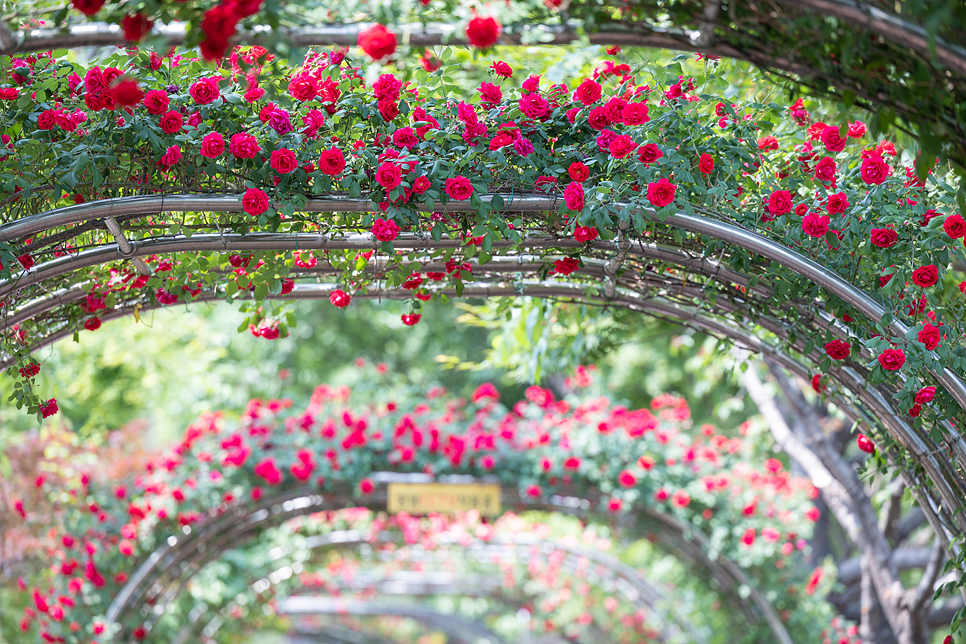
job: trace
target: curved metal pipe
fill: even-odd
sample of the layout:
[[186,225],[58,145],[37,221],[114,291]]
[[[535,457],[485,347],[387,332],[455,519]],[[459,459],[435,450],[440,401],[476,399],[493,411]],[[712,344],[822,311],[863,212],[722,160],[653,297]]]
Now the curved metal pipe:
[[443,631],[460,641],[472,644],[487,642],[501,643],[506,641],[480,622],[463,619],[456,615],[445,613],[414,605],[316,596],[290,596],[280,601],[278,610],[279,614],[292,615],[347,614],[358,615],[383,616],[387,615],[408,617],[425,623]]
[[[808,258],[774,241],[730,223],[706,217],[679,212],[664,219],[663,223],[717,239],[760,255],[802,275],[873,320],[880,320],[887,312],[881,304],[851,283]],[[128,197],[83,203],[25,217],[0,227],[0,240],[8,241],[52,227],[107,217],[156,214],[166,211],[189,212],[203,211],[242,212],[241,195],[171,195]],[[288,235],[260,234],[245,236],[247,245],[232,248],[222,243],[223,235],[205,245],[194,246],[193,250],[270,250],[293,249]],[[368,235],[346,235],[337,240],[320,234],[295,235],[296,249],[331,248],[371,248],[376,245]],[[331,196],[326,198],[310,199],[302,210],[306,212],[368,212],[375,206],[367,199]],[[509,195],[501,195],[509,212],[544,212],[557,210],[561,203],[556,197],[545,195]],[[34,267],[18,278],[0,283],[0,298],[18,289],[58,274],[54,268],[57,263],[69,264],[74,258],[66,257]],[[947,366],[933,375],[966,412],[966,384]],[[419,237],[406,238],[402,237],[393,243],[401,249],[454,247],[463,245],[459,240],[445,240],[438,245]],[[473,212],[476,208],[466,201],[434,205],[434,210],[453,212]],[[960,436],[948,436],[954,446],[960,466],[966,469],[966,444]],[[904,337],[910,327],[895,319],[889,327],[896,336]],[[637,208],[651,221],[660,221],[653,209]],[[579,247],[575,240],[556,240],[557,247]],[[176,252],[177,244],[172,242],[168,252]],[[636,207],[622,202],[616,208]],[[485,195],[484,200],[492,201],[494,195]],[[139,247],[133,256],[143,255]],[[81,263],[76,269],[93,265]],[[503,243],[494,247],[506,247],[511,244]]]

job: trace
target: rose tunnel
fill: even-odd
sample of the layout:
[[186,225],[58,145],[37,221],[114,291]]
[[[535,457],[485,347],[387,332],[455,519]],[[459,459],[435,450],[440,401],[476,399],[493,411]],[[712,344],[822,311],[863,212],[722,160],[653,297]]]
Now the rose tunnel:
[[[491,384],[479,388],[471,406],[436,392],[411,408],[401,400],[381,402],[368,393],[364,407],[354,407],[347,388],[319,387],[309,408],[289,415],[282,401],[251,404],[240,425],[225,424],[214,414],[189,427],[181,444],[151,466],[130,491],[92,482],[81,488],[87,504],[69,511],[56,581],[65,597],[79,581],[93,586],[71,610],[71,619],[92,623],[93,633],[116,640],[188,641],[199,633],[223,626],[225,616],[247,605],[249,612],[272,597],[283,614],[339,612],[339,603],[309,598],[315,578],[327,594],[359,593],[455,594],[491,597],[514,614],[527,605],[534,612],[563,580],[554,581],[562,569],[617,600],[596,617],[591,612],[567,638],[625,641],[624,631],[659,642],[707,642],[707,624],[693,625],[680,600],[614,556],[589,546],[552,538],[551,530],[509,515],[491,524],[472,519],[422,521],[407,514],[334,513],[349,507],[386,510],[386,484],[438,479],[458,488],[468,480],[500,483],[504,509],[571,514],[613,526],[622,537],[638,535],[679,559],[735,610],[726,614],[734,633],[742,632],[747,641],[794,642],[789,627],[800,635],[817,628],[814,615],[804,614],[786,627],[778,611],[788,613],[801,601],[776,560],[791,558],[818,515],[807,499],[815,490],[807,479],[789,476],[775,460],[758,471],[745,464],[754,443],[684,428],[688,406],[673,396],[659,403],[654,412],[614,406],[603,397],[555,401],[550,391],[532,388],[531,401],[507,411]],[[392,565],[365,578],[353,568],[334,575],[331,565],[312,578],[313,551],[362,547],[387,553],[380,561],[397,562],[405,551],[422,563],[407,573]],[[450,561],[432,556],[435,551],[455,559],[502,565],[494,582],[448,566],[434,570],[427,562]],[[71,641],[83,634],[41,614],[29,622],[49,638]],[[733,517],[733,529],[705,534],[707,520],[715,513]],[[539,611],[562,629],[570,628],[552,605]],[[761,552],[749,549],[759,531],[765,547]],[[561,462],[560,444],[571,444],[570,456]],[[519,584],[505,581],[514,564]],[[540,594],[522,583],[536,577]],[[597,446],[583,458],[577,445]],[[206,607],[195,611],[200,588]],[[345,607],[365,609],[347,596]],[[536,564],[545,556],[552,571]],[[627,466],[616,472],[619,457]]]
[[[403,299],[413,306],[402,322],[418,324],[421,303],[433,298],[532,297],[626,309],[673,322],[727,340],[809,382],[866,435],[907,486],[952,562],[963,566],[966,445],[961,434],[966,395],[961,296],[950,268],[963,261],[966,224],[956,210],[956,183],[938,165],[930,175],[879,135],[817,122],[798,104],[789,111],[700,92],[668,66],[661,75],[640,67],[636,87],[619,77],[582,80],[575,89],[533,81],[481,88],[479,101],[456,100],[442,73],[416,75],[410,87],[385,74],[369,85],[342,52],[311,52],[302,66],[291,69],[245,48],[220,75],[197,65],[157,66],[147,52],[119,53],[85,68],[53,55],[7,71],[3,132],[12,139],[2,163],[2,364],[21,377],[15,394],[29,411],[46,416],[57,409],[32,383],[40,367],[31,352],[112,320],[164,306],[237,300],[249,314],[250,332],[270,340],[286,333],[285,302],[320,299],[342,308],[355,299]],[[156,533],[138,546],[136,571],[128,554],[111,553],[110,564],[131,577],[110,581],[97,572],[101,554],[89,553],[86,578],[114,641],[167,636],[179,642],[220,625],[205,621],[177,632],[193,605],[185,593],[192,579],[236,547],[265,550],[272,531],[303,514],[357,507],[386,508],[381,483],[360,498],[361,481],[389,482],[393,470],[417,473],[392,441],[372,453],[384,469],[334,468],[339,458],[314,461],[336,444],[278,446],[254,433],[223,450],[241,460],[228,478],[244,487],[244,502],[191,498],[179,516],[144,518]],[[586,464],[539,478],[536,451],[505,440],[488,468],[477,457],[463,461],[439,445],[431,454],[447,454],[451,474],[501,480],[504,508],[569,513],[615,525],[628,538],[648,537],[692,566],[735,607],[735,630],[785,643],[798,641],[773,606],[775,589],[762,561],[739,565],[741,541],[702,534],[697,511],[623,490],[615,472],[591,472]],[[720,21],[711,2],[696,33],[598,34],[594,38],[723,54],[819,79],[832,73],[800,59],[768,59],[745,40],[708,41]],[[624,600],[648,606],[654,621],[647,635],[659,641],[701,641],[700,628],[668,608],[668,599],[648,580],[610,560],[598,563],[634,593]],[[904,36],[904,46],[933,54],[961,76],[966,55],[956,46],[864,6],[869,32]],[[67,34],[24,31],[6,52],[117,41],[117,28],[72,26]],[[816,462],[808,476],[848,498],[860,482],[853,470]],[[899,576],[886,551],[874,565],[870,580],[883,593]],[[327,473],[310,487],[295,485],[285,468],[300,468],[298,457]],[[345,34],[320,29],[292,32],[303,44],[340,43]],[[323,436],[324,422],[310,419],[312,441],[350,441],[352,431]],[[270,487],[274,467],[285,491],[250,498],[260,477]],[[851,532],[872,539],[877,518],[859,513]],[[294,595],[286,606],[336,610],[331,602]],[[820,11],[848,20],[852,6],[822,2]],[[875,98],[850,76],[838,84],[861,98]],[[174,42],[198,37],[166,26],[162,34]],[[534,597],[522,595],[504,602],[511,615]],[[460,640],[481,634],[471,622],[451,634]],[[213,441],[221,428],[184,441],[191,459],[195,439]],[[46,637],[76,637],[56,624],[46,624]],[[774,134],[761,138],[757,119],[771,119]],[[450,35],[443,28],[420,36],[437,41]],[[586,631],[583,641],[604,641],[602,631]],[[656,429],[622,429],[635,439]],[[28,77],[34,96],[16,90]],[[476,544],[499,559],[493,542]],[[379,541],[372,533],[347,547]],[[357,611],[377,610],[359,599]],[[503,456],[519,470],[503,470]],[[535,479],[522,487],[520,471]]]

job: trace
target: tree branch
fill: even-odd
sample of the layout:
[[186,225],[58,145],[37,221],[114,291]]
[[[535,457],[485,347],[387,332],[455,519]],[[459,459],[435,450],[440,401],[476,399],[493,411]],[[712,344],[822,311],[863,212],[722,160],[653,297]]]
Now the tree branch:
[[934,539],[929,560],[920,582],[912,592],[910,604],[910,610],[916,612],[922,609],[925,604],[931,597],[934,585],[941,569],[941,565],[944,558],[944,550],[942,546],[941,541],[937,535]]

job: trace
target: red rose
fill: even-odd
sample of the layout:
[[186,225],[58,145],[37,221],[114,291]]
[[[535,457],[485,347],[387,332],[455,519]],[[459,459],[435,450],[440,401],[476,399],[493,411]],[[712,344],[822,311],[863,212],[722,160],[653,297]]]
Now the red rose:
[[85,321],[84,325],[85,329],[90,331],[94,331],[100,328],[101,324],[101,320],[97,317],[93,317]]
[[492,64],[491,68],[495,74],[504,78],[508,78],[512,77],[513,72],[511,67],[506,63],[502,61],[497,61]]
[[521,111],[527,116],[532,119],[539,120],[543,120],[550,116],[551,110],[547,101],[538,93],[534,92],[520,98],[518,102]]
[[621,116],[624,124],[630,126],[634,126],[644,124],[650,120],[648,113],[649,109],[647,105],[643,103],[629,103],[624,109]]
[[481,100],[483,103],[494,104],[502,101],[502,92],[498,86],[494,84],[483,82],[478,90],[481,96]]
[[377,106],[380,113],[383,118],[387,123],[393,121],[399,114],[399,107],[395,100],[388,99],[383,99],[378,102]]
[[840,152],[844,150],[846,143],[846,139],[842,137],[839,131],[839,128],[835,126],[827,126],[823,132],[822,131],[821,139],[827,150],[831,152]]
[[358,46],[375,61],[381,60],[391,55],[395,51],[397,42],[395,35],[387,30],[383,25],[377,24],[370,28],[359,33],[358,38]]
[[218,78],[209,77],[198,80],[189,87],[189,94],[196,104],[202,105],[209,104],[220,97],[220,91],[218,83]]
[[779,145],[776,137],[769,135],[757,140],[757,145],[760,151],[766,152],[779,149]]
[[837,165],[831,157],[824,157],[815,165],[815,175],[818,180],[830,182],[835,180],[835,173],[837,169]]
[[375,178],[377,183],[387,191],[389,191],[400,185],[402,174],[401,169],[395,164],[388,162],[384,162],[376,171]]
[[445,193],[452,199],[462,201],[470,198],[473,194],[473,187],[470,181],[465,177],[461,175],[454,178],[447,178],[445,184]]
[[871,440],[868,437],[861,433],[857,435],[856,441],[858,448],[862,451],[868,453],[872,453],[875,451],[875,447]]
[[16,88],[2,88],[0,91],[0,100],[5,100],[9,101],[19,99],[19,90]]
[[295,171],[298,167],[298,160],[294,152],[285,148],[272,151],[270,158],[270,165],[275,171],[281,174],[287,174]]
[[539,175],[534,184],[535,189],[542,192],[548,192],[556,186],[556,178],[544,175]]
[[123,18],[121,23],[124,34],[124,39],[133,42],[137,42],[141,40],[146,33],[149,33],[154,23],[144,15],[140,14],[128,15]]
[[351,296],[341,289],[337,289],[330,293],[329,299],[331,303],[338,308],[345,308],[351,303]]
[[840,339],[836,339],[825,344],[825,348],[826,354],[834,360],[845,360],[850,355],[851,347],[849,343]]
[[159,115],[163,114],[168,110],[170,102],[166,92],[159,90],[151,90],[146,93],[143,102],[149,114]]
[[[43,403],[42,402],[40,409],[43,418],[47,418],[58,413],[59,410],[56,399],[52,398]],[[88,577],[94,585],[98,585],[96,581]]]
[[623,122],[623,111],[627,108],[628,102],[622,98],[616,97],[608,100],[604,107],[607,112],[609,121],[612,123],[619,123]]
[[624,487],[628,488],[632,487],[636,484],[637,480],[635,475],[629,470],[623,470],[619,475],[618,479],[620,484]]
[[183,116],[178,112],[172,110],[163,115],[160,120],[160,126],[163,131],[168,134],[173,134],[179,132],[183,125]]
[[894,349],[888,349],[878,356],[878,363],[885,369],[891,371],[897,371],[902,367],[905,361],[905,355],[902,350]]
[[269,199],[267,194],[261,190],[256,188],[252,188],[245,191],[242,201],[244,211],[253,216],[258,216],[265,212],[269,206]]
[[601,85],[590,79],[585,79],[577,88],[574,93],[574,99],[588,106],[600,100],[602,93]]
[[845,194],[842,192],[841,192],[828,196],[827,209],[830,215],[844,213],[850,205]]
[[565,258],[554,261],[554,272],[558,274],[566,276],[576,272],[580,268],[578,259],[571,257],[565,257]]
[[638,147],[629,135],[619,135],[608,145],[608,150],[612,158],[619,159],[625,158],[634,152]]
[[321,154],[319,162],[319,168],[322,173],[329,176],[336,176],[342,173],[346,166],[346,161],[344,155],[340,149],[334,147],[323,151]]
[[943,228],[947,235],[953,239],[957,239],[966,236],[966,222],[960,214],[954,214],[947,217],[946,218],[943,223]]
[[573,180],[564,190],[564,197],[567,208],[574,211],[579,212],[583,210],[584,204],[584,191],[582,183]]
[[414,147],[418,144],[418,140],[412,128],[407,127],[401,128],[393,132],[392,137],[393,145],[401,149],[403,148],[408,149]]
[[860,121],[858,121],[849,124],[848,133],[849,138],[860,138],[867,132],[867,128],[864,122]]
[[405,325],[410,326],[414,326],[419,322],[421,318],[420,314],[411,313],[409,314],[401,314],[401,320]]
[[918,340],[924,344],[927,350],[933,351],[939,344],[941,339],[940,329],[927,322],[919,332],[917,336]]
[[225,141],[222,135],[217,132],[211,132],[203,137],[202,141],[200,154],[205,157],[214,159],[221,155],[225,150]]
[[568,169],[568,174],[573,181],[582,182],[588,179],[590,175],[589,169],[583,162],[573,162]]
[[200,46],[203,58],[212,61],[219,60],[223,57],[228,45],[228,41],[237,31],[237,23],[240,17],[238,11],[239,3],[221,3],[212,7],[205,13],[201,23],[201,30],[205,37]]
[[709,174],[713,171],[715,166],[713,157],[708,154],[701,154],[698,165],[699,171],[704,174]]
[[915,403],[920,404],[924,404],[930,402],[934,399],[936,388],[935,386],[927,386],[919,390],[915,397]]
[[892,172],[881,156],[875,155],[866,157],[862,162],[860,174],[864,182],[870,185],[877,185],[882,184]]
[[895,245],[898,240],[898,235],[896,231],[890,228],[886,228],[882,229],[872,229],[870,235],[872,244],[877,247],[882,248],[889,248]]
[[390,242],[397,238],[401,228],[392,219],[386,220],[381,218],[377,218],[372,225],[371,232],[379,241],[386,242]]
[[283,475],[276,466],[274,458],[269,457],[258,463],[254,468],[254,473],[265,480],[268,485],[277,485],[282,481]]
[[824,215],[819,215],[816,213],[810,213],[802,219],[802,230],[808,235],[816,238],[823,237],[828,233],[830,221],[829,217]]
[[654,163],[663,156],[663,152],[659,149],[657,145],[652,143],[642,145],[638,150],[638,158],[641,163],[648,165]]
[[105,2],[105,0],[72,0],[73,7],[88,17],[94,16],[98,12]]
[[574,235],[575,240],[581,243],[590,242],[598,238],[599,233],[595,227],[583,227],[579,226],[575,228]]
[[663,207],[673,202],[675,197],[676,185],[670,183],[666,177],[661,179],[656,183],[648,183],[647,195],[649,202],[656,207]]
[[300,74],[292,79],[288,86],[288,91],[290,95],[297,100],[305,102],[310,101],[316,97],[317,91],[317,87],[316,80],[312,77],[306,74]]
[[912,274],[912,281],[918,286],[925,288],[930,287],[936,284],[938,280],[938,269],[936,265],[927,265],[915,269]]
[[773,215],[778,216],[788,213],[792,210],[792,200],[790,192],[786,190],[780,190],[772,193],[769,198],[768,207],[769,212]]
[[414,181],[412,189],[414,193],[419,194],[424,194],[431,186],[429,179],[425,176],[420,176]]
[[466,33],[467,39],[470,45],[481,49],[486,49],[494,45],[499,38],[502,28],[499,22],[494,17],[481,17],[477,16],[470,20],[466,28]]
[[819,394],[823,393],[826,389],[825,385],[823,385],[821,381],[822,375],[820,374],[813,374],[811,381],[811,385],[814,391]]
[[170,168],[180,162],[182,158],[182,153],[179,145],[174,145],[169,147],[161,158],[160,163],[163,166]]
[[247,133],[242,132],[236,134],[231,137],[229,145],[229,152],[235,157],[239,159],[253,159],[261,151],[261,147],[258,145],[256,137]]
[[128,78],[124,78],[112,86],[110,92],[112,100],[119,105],[126,107],[134,106],[141,102],[145,96],[143,91],[139,87],[137,81]]

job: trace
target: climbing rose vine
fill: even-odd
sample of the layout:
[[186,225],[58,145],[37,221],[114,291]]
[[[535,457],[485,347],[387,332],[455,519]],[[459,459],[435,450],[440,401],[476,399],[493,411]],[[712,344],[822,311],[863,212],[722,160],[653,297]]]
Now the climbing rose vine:
[[[2,87],[2,126],[10,152],[0,163],[6,221],[56,207],[120,196],[192,191],[237,194],[236,213],[159,214],[125,222],[136,241],[197,232],[369,233],[373,248],[365,252],[325,250],[150,256],[143,275],[125,260],[50,280],[42,288],[81,286],[88,294],[40,320],[26,320],[4,338],[7,352],[20,358],[15,372],[30,367],[29,345],[50,328],[98,329],[100,312],[122,307],[168,305],[208,295],[248,300],[246,329],[266,340],[285,336],[292,321],[268,297],[290,293],[311,262],[322,260],[333,276],[331,302],[341,308],[374,285],[409,292],[411,308],[401,322],[418,324],[421,304],[447,287],[459,292],[495,254],[527,250],[527,235],[556,235],[561,247],[535,251],[551,277],[582,280],[581,258],[595,254],[595,241],[615,241],[621,228],[637,239],[662,239],[723,261],[769,289],[768,298],[744,300],[746,308],[785,321],[796,329],[788,343],[810,334],[793,349],[812,362],[821,378],[842,361],[894,390],[897,405],[915,425],[958,419],[956,403],[940,388],[931,401],[916,402],[939,367],[966,374],[961,324],[966,308],[950,267],[964,252],[965,226],[954,202],[955,180],[937,171],[921,181],[912,170],[910,158],[885,139],[872,140],[861,122],[825,123],[811,116],[800,101],[792,106],[729,101],[715,95],[698,80],[680,76],[653,78],[641,71],[602,65],[595,78],[576,78],[557,85],[498,64],[476,97],[453,96],[445,82],[445,68],[404,80],[386,72],[369,87],[344,51],[312,52],[299,68],[276,67],[282,74],[261,73],[272,57],[259,47],[234,50],[218,71],[186,58],[128,50],[83,68],[47,55],[17,61]],[[790,270],[729,249],[723,242],[667,228],[660,223],[675,212],[727,220],[786,245],[862,288],[890,311],[883,320],[870,319]],[[0,254],[7,279],[76,252],[81,240],[67,227],[43,237],[18,239]],[[369,199],[372,212],[316,215],[303,210],[310,198],[333,195]],[[533,191],[558,198],[559,212],[514,212],[512,196]],[[437,243],[458,240],[455,248],[428,248],[418,260],[394,248],[399,235],[410,232]],[[13,395],[33,412],[54,413],[25,378]],[[8,311],[46,291],[5,281]],[[709,281],[704,292],[727,298],[754,296],[745,286]],[[800,325],[819,308],[839,318],[834,329]],[[887,328],[894,318],[911,326],[910,334],[895,338]],[[421,271],[424,261],[437,261],[443,270]],[[446,213],[453,206],[469,207],[468,214]]]

